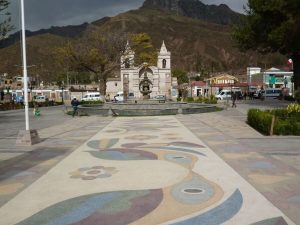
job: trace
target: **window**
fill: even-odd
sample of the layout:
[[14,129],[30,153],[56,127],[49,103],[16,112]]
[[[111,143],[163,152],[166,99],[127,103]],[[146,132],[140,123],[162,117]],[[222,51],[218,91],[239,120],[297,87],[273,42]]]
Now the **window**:
[[115,82],[115,86],[117,86],[117,82]]
[[125,64],[125,68],[130,68],[130,62],[128,58],[126,58],[124,62]]
[[162,68],[166,68],[166,59],[163,59],[162,62]]

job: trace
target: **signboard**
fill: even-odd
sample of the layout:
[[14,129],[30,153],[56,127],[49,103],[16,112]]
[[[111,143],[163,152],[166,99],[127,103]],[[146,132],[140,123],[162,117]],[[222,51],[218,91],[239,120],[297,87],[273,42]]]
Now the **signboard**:
[[276,77],[274,75],[270,75],[269,80],[269,84],[275,84],[276,82]]

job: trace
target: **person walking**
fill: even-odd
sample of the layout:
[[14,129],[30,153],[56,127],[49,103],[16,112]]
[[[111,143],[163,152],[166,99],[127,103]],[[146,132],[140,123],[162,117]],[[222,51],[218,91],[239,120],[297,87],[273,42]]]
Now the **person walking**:
[[35,117],[39,117],[41,113],[39,107],[38,103],[34,102],[34,106],[33,113]]
[[76,98],[72,98],[74,99],[71,101],[71,103],[73,110],[72,117],[74,117],[77,112],[78,107],[79,103],[79,102]]
[[232,92],[232,107],[236,107],[237,93],[236,92]]

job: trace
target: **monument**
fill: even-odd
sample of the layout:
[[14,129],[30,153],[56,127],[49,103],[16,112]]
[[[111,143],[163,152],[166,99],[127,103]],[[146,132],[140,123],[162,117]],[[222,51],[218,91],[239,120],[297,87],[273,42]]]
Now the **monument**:
[[150,99],[150,93],[152,92],[151,88],[152,90],[153,85],[151,81],[149,79],[147,75],[147,72],[145,72],[144,75],[144,79],[140,82],[139,87],[140,91],[143,95],[143,99],[145,100]]
[[172,86],[174,82],[171,75],[171,53],[167,49],[165,43],[163,42],[158,55],[157,61],[157,65],[155,66],[150,65],[146,62],[138,66],[134,65],[135,52],[131,48],[128,42],[124,53],[121,57],[121,68],[120,72],[121,76],[121,88],[124,94],[124,99],[126,99],[126,93],[133,93],[135,99],[139,99],[143,100],[153,98],[158,95],[165,95],[168,99],[171,98],[171,94],[174,87]]

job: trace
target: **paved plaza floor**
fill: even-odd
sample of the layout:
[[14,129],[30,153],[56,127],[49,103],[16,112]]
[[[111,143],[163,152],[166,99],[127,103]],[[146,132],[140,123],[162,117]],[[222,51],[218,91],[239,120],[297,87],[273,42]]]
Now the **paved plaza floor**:
[[[92,116],[71,118],[59,114],[62,112],[49,113],[48,119],[41,117],[38,126],[39,133],[43,141],[35,146],[24,148],[13,146],[11,141],[0,149],[0,225],[16,224],[23,225],[51,224],[56,225],[70,224],[101,225],[135,224],[140,225],[173,224],[188,225],[203,224],[207,225],[222,224],[242,225],[251,224],[277,225],[282,224],[300,224],[300,159],[300,140],[296,137],[266,137],[259,134],[245,123],[248,105],[238,104],[238,108],[211,113],[188,115],[149,117],[119,117],[113,118]],[[0,144],[4,143],[5,136],[2,132]],[[54,117],[51,125],[50,114]],[[15,138],[12,132],[10,140]]]

